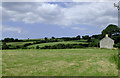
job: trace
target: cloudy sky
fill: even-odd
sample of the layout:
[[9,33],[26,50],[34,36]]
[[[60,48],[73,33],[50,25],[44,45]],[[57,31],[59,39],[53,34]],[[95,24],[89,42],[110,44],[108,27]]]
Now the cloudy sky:
[[20,38],[18,39],[35,38],[41,38],[55,36],[53,37],[57,37],[70,36],[71,37],[79,35],[85,35],[100,34],[103,29],[109,24],[115,24],[117,25],[118,16],[117,10],[113,5],[114,2],[44,2],[46,3],[40,2],[3,2],[2,7],[2,34],[3,38],[7,37]]

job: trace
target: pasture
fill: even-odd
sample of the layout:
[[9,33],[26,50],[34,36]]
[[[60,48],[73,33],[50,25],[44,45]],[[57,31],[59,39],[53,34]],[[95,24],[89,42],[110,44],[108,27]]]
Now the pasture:
[[21,46],[27,43],[33,43],[33,41],[28,41],[30,42],[7,42],[7,45],[20,46]]
[[25,49],[7,50],[3,50],[2,53],[2,63],[3,61],[2,68],[2,75],[5,76],[118,76],[118,57],[117,59],[118,50],[101,49],[97,48],[88,48],[86,49],[41,49]]
[[88,42],[82,42],[84,41],[79,42],[75,41],[64,41],[66,42],[62,41],[64,42],[54,42],[46,43],[36,44],[28,46],[27,47],[27,48],[31,48],[35,49],[37,45],[38,46],[41,47],[48,46],[52,46],[58,44],[81,44],[79,43],[84,44],[88,44]]

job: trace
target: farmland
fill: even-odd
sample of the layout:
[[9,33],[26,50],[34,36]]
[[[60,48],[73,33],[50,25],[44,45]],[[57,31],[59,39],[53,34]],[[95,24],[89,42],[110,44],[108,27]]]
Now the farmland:
[[68,39],[73,39],[75,38],[52,39],[48,39],[44,38],[46,39],[28,39],[17,42],[18,41],[12,42],[4,42],[3,44],[5,48],[2,51],[2,75],[5,76],[118,76],[118,49],[100,49],[98,46],[99,39],[93,39],[90,41],[87,39],[70,40]]
[[36,49],[37,46],[39,46],[39,48],[47,46],[52,46],[60,44],[65,44],[63,45],[71,44],[69,45],[77,44],[77,45],[81,44],[85,45],[83,44],[87,45],[85,44],[89,45],[88,44],[87,40],[82,40],[84,39],[79,40],[75,40],[71,41],[73,40],[69,41],[65,41],[61,39],[62,40],[58,39],[57,40],[53,39],[52,40],[50,39],[47,40],[43,39],[31,39],[27,40],[23,40],[18,42],[19,41],[11,42],[6,42],[2,43],[3,47],[4,50],[4,47],[8,49]]
[[58,44],[81,44],[79,43],[84,44],[89,44],[87,42],[83,42],[71,41],[66,41],[64,42],[58,42],[46,43],[33,45],[28,46],[27,48],[35,48],[37,46],[42,47],[46,46],[50,46]]
[[7,45],[15,45],[13,46],[23,45],[27,43],[34,43],[31,41],[29,42],[7,42]]
[[118,50],[101,49],[97,48],[88,48],[84,49],[25,49],[7,50],[3,50],[2,53],[2,60],[3,64],[2,71],[3,76],[117,76],[118,74],[118,67],[117,63],[118,63],[117,59]]

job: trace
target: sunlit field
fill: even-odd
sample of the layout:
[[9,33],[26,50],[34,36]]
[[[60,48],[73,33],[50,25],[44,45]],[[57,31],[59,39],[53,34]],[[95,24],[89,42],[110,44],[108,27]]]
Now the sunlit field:
[[88,42],[84,42],[80,41],[82,42],[72,41],[67,41],[63,42],[54,42],[46,43],[38,44],[27,46],[27,48],[31,48],[35,49],[37,45],[38,46],[41,47],[48,46],[52,46],[58,44],[88,44]]
[[97,48],[89,48],[85,49],[45,49],[47,50],[41,49],[26,49],[8,50],[3,50],[2,53],[2,58],[3,62],[2,66],[2,75],[5,76],[117,76],[118,74],[118,57],[117,59],[118,50],[101,49]]

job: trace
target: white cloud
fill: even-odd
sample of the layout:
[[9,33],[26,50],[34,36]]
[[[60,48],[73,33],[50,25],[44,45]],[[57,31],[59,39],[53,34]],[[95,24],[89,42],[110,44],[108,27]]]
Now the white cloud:
[[1,29],[2,27],[2,32],[14,32],[21,33],[22,32],[21,28],[10,27],[6,26],[2,26]]
[[114,2],[112,1],[116,2],[114,1],[118,2],[120,0],[72,0],[75,2],[109,2],[111,1]]
[[2,3],[0,1],[0,26],[2,23]]
[[120,1],[118,0],[4,0],[1,2],[105,2],[116,1]]
[[117,23],[117,11],[112,5],[111,7],[112,3],[109,4],[105,3],[90,3],[92,4],[77,5],[74,6],[68,9],[66,9],[64,10],[68,12],[65,12],[65,16],[66,16],[64,21],[68,21],[71,22],[67,24],[73,23],[71,24],[84,24],[96,26],[105,25],[112,22]]
[[[114,23],[117,24],[117,9],[113,7],[113,2],[104,2],[98,3],[92,2],[94,3],[70,3],[70,6],[62,6],[58,4],[42,3],[4,3],[3,6],[3,21],[17,21],[27,23],[40,23],[55,24],[59,25],[63,27],[68,26],[79,24],[83,24],[93,26],[105,26],[110,23]],[[69,5],[69,3],[64,3],[67,5]]]
[[77,30],[82,30],[80,31],[88,30],[86,28],[74,27],[72,27],[72,29]]

